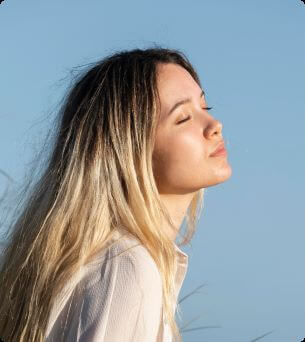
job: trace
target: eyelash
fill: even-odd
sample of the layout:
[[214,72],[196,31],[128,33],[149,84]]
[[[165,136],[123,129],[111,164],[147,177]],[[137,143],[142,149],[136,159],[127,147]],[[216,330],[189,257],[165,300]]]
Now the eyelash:
[[[189,121],[187,120],[191,117],[190,116],[189,114],[186,118],[176,123],[179,124],[180,124],[186,121]],[[214,107],[205,107],[202,109],[209,110],[210,110]]]

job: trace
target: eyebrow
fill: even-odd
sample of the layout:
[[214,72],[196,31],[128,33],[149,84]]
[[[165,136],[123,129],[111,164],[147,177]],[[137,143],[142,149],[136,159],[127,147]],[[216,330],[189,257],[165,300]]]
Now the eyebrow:
[[[173,106],[168,113],[168,115],[166,116],[168,116],[179,106],[186,103],[191,102],[191,98],[188,97],[188,98],[183,99],[174,104]],[[205,96],[205,91],[204,93],[203,89],[200,95],[200,99],[204,94]]]

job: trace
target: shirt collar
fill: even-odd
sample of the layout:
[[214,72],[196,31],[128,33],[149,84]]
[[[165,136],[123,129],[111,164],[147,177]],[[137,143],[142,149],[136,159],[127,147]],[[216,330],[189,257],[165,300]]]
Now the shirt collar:
[[[188,266],[188,255],[180,249],[176,243],[174,241],[174,246],[177,253],[178,261],[179,264],[181,265]],[[128,230],[122,226],[120,226],[121,231],[126,232],[124,233],[131,234]]]
[[186,264],[188,264],[188,255],[180,249],[176,243],[174,243],[174,246],[176,250],[178,258],[179,263]]
[[174,244],[177,254],[178,261],[177,268],[175,276],[175,284],[176,300],[178,303],[178,299],[180,291],[187,273],[188,267],[188,255],[181,250],[177,245],[175,242]]

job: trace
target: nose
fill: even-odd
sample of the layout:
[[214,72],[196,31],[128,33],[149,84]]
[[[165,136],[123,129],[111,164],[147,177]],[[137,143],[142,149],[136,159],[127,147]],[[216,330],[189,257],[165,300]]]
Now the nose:
[[222,136],[221,135],[223,125],[222,124],[219,120],[212,118],[208,125],[207,126],[205,130],[205,134],[207,139],[213,138],[214,135],[218,136]]

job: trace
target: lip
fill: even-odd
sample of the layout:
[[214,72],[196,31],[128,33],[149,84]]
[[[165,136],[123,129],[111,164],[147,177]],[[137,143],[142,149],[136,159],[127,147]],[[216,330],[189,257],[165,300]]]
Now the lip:
[[214,152],[210,154],[210,157],[225,156],[227,155],[227,152],[225,148],[224,142],[222,142],[215,150]]

